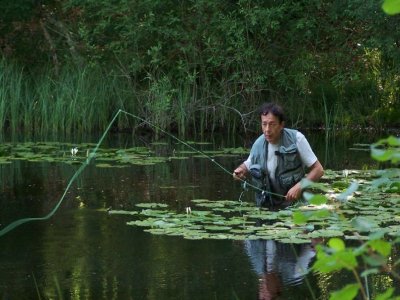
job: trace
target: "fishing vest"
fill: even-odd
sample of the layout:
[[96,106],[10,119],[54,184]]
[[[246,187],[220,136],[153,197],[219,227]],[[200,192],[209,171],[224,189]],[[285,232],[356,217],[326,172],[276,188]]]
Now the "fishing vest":
[[[292,187],[304,177],[305,173],[300,156],[298,152],[297,143],[297,130],[283,128],[277,152],[276,150],[274,155],[277,155],[277,164],[275,172],[275,181],[272,181],[268,173],[267,167],[268,151],[268,142],[263,134],[255,141],[251,151],[251,158],[250,173],[252,174],[253,184],[261,188],[261,189],[285,196],[291,187]],[[270,206],[282,204],[286,198],[273,196],[268,198],[268,194],[260,195],[262,193],[257,193],[256,201],[258,206]]]

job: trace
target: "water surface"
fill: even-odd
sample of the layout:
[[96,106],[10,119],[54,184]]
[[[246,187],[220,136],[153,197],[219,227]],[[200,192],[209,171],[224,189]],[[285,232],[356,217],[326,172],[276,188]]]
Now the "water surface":
[[[338,289],[354,278],[344,272],[328,276],[311,274],[305,275],[314,258],[314,244],[295,245],[278,243],[271,241],[187,240],[180,237],[153,235],[140,228],[126,225],[133,217],[118,215],[108,215],[107,209],[133,209],[137,203],[148,202],[165,203],[183,213],[192,199],[237,200],[242,190],[241,185],[205,157],[188,155],[188,159],[173,159],[151,166],[133,165],[121,168],[100,168],[91,163],[70,188],[60,208],[50,220],[24,224],[0,238],[0,299],[241,299],[274,298],[279,295],[280,299],[328,299],[327,291]],[[80,164],[66,164],[17,160],[10,164],[0,164],[0,218],[1,228],[18,218],[43,216],[50,212],[63,194],[68,183]],[[309,140],[325,167],[340,169],[345,168],[367,168],[375,165],[366,151],[348,150],[356,143],[371,143],[371,136],[336,139],[327,144],[323,135],[310,134]],[[151,147],[160,156],[168,157],[185,147],[167,139],[166,144],[152,146],[150,140],[129,135],[109,136],[103,147],[126,148],[139,145]],[[225,147],[249,147],[247,140],[226,141],[210,139],[210,144],[192,144],[200,150],[216,150]],[[217,157],[218,162],[228,170],[232,170],[247,156],[243,154]],[[388,275],[371,279],[372,294],[384,290],[391,279]],[[243,201],[252,201],[253,195],[249,192],[244,195]]]

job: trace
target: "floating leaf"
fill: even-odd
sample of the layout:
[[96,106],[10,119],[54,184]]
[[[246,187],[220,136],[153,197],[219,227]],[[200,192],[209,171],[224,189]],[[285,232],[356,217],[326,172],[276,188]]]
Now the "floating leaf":
[[304,192],[303,195],[306,200],[311,204],[314,205],[318,205],[325,204],[327,201],[327,197],[323,195],[319,194],[313,194],[308,192]]
[[343,236],[343,232],[338,230],[333,230],[319,229],[321,230],[317,230],[310,233],[307,235],[311,238],[326,237],[336,237]]
[[164,208],[168,207],[168,205],[163,203],[137,203],[136,206],[142,208]]
[[297,211],[293,213],[293,220],[295,224],[305,224],[308,220],[308,218],[305,213],[304,213],[300,211]]
[[306,244],[310,243],[310,241],[309,239],[297,238],[283,238],[281,239],[276,239],[280,242],[290,244]]
[[136,211],[132,211],[116,210],[111,210],[107,213],[111,214],[122,215],[138,215],[138,212]]
[[379,226],[369,218],[361,217],[356,217],[351,220],[351,224],[352,224],[354,228],[361,232],[368,232],[377,227]]
[[307,189],[316,189],[325,192],[327,191],[327,188],[323,183],[317,182],[312,181],[306,178],[303,178],[300,183],[301,183],[301,188],[302,190]]

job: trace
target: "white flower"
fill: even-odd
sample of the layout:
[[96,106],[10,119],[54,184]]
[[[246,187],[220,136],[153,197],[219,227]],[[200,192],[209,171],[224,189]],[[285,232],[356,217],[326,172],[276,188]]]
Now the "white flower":
[[76,147],[72,148],[71,149],[71,154],[72,156],[76,156],[77,152],[78,152],[78,148]]

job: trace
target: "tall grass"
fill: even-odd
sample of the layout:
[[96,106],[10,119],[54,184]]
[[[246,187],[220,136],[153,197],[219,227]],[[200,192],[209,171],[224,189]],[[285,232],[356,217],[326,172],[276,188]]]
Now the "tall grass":
[[[70,135],[75,133],[100,131],[105,128],[115,112],[121,108],[132,108],[132,98],[126,95],[130,85],[125,81],[112,74],[106,74],[99,68],[85,68],[81,69],[71,68],[64,68],[58,76],[53,76],[51,70],[45,71],[38,75],[33,76],[13,66],[7,65],[3,60],[1,64],[0,83],[0,132],[21,133],[34,133],[42,135],[51,134],[61,134]],[[121,120],[118,126],[129,127],[126,120]]]
[[6,71],[4,67],[4,64],[0,64],[0,131],[4,131],[6,123],[8,111],[7,98],[8,100],[7,93],[7,89],[6,91],[8,81]]
[[[220,130],[231,135],[248,130],[258,130],[258,116],[252,113],[262,102],[272,100],[271,95],[284,106],[291,122],[286,125],[297,127],[313,126],[324,127],[329,138],[329,129],[359,124],[366,120],[373,120],[374,112],[384,109],[381,104],[379,90],[373,88],[373,84],[369,83],[369,89],[350,85],[347,90],[338,92],[330,85],[317,84],[310,95],[297,95],[291,91],[285,96],[274,91],[244,89],[239,78],[237,82],[220,80],[212,81],[204,75],[188,75],[185,80],[177,80],[167,74],[148,74],[146,79],[132,79],[126,74],[120,74],[114,70],[106,70],[99,67],[88,67],[64,66],[56,77],[50,69],[43,69],[37,74],[28,73],[28,71],[8,63],[3,60],[0,64],[0,132],[48,135],[56,136],[98,132],[104,130],[115,113],[120,109],[138,115],[164,130],[174,130],[181,136],[195,135],[200,136],[208,132]],[[118,130],[133,129],[139,124],[131,118],[120,117],[116,126]]]

